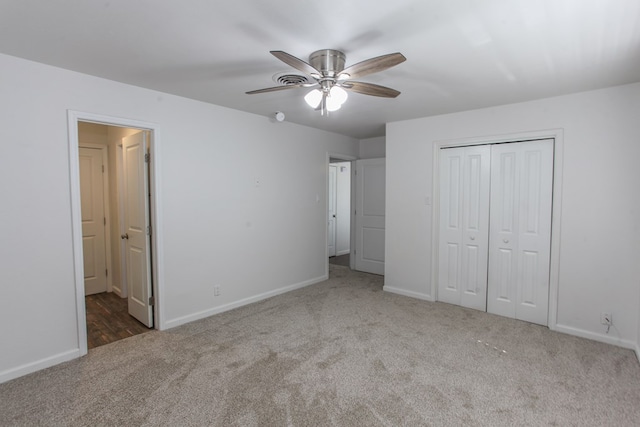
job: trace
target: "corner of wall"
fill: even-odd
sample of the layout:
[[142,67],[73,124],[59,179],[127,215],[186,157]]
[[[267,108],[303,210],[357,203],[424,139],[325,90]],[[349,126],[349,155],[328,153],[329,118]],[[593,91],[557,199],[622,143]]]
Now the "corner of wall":
[[378,137],[359,140],[359,159],[380,158],[386,158],[386,136]]

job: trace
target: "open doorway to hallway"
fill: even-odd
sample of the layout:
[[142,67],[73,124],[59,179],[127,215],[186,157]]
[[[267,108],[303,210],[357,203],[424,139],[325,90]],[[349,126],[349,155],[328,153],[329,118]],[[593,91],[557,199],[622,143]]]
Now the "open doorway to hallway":
[[352,183],[351,176],[351,162],[339,159],[330,158],[328,178],[328,246],[327,251],[329,258],[329,263],[335,265],[350,266],[351,241],[351,187]]
[[153,325],[151,279],[151,256],[149,212],[148,131],[98,123],[78,121],[78,139],[80,198],[82,225],[82,245],[87,342],[89,349],[148,331]]

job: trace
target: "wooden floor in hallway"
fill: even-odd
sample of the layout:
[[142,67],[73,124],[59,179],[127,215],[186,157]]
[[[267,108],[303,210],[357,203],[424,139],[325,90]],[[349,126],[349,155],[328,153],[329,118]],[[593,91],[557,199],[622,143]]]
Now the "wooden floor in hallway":
[[350,263],[350,254],[344,254],[346,255],[334,256],[329,258],[329,263],[331,264],[345,266],[349,267]]
[[87,343],[89,349],[93,348],[136,335],[147,332],[151,330],[131,316],[128,312],[128,305],[127,298],[121,298],[114,293],[105,292],[84,297],[85,298],[87,325]]

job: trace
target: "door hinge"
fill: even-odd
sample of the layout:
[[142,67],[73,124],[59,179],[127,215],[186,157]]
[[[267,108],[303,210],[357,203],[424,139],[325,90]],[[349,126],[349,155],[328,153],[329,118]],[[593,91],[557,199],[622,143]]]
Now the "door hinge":
[[105,276],[108,277],[108,269],[106,269],[105,272]]
[[106,225],[106,217],[103,217],[103,224]]
[[150,298],[149,296],[149,301],[148,301],[150,306],[154,306],[155,304],[155,298],[156,297],[152,296]]
[[149,226],[151,225],[147,226],[146,231],[147,235],[150,236],[151,236],[152,230],[151,231],[151,226]]
[[105,171],[104,165],[102,165],[102,173],[106,172]]
[[150,162],[150,153],[146,153],[145,156],[145,162],[148,163]]

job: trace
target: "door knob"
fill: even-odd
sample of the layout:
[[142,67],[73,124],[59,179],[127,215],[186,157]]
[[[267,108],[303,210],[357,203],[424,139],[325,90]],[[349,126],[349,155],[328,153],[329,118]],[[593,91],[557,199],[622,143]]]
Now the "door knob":
[[128,233],[123,234],[121,235],[121,239],[126,239],[128,240],[129,238]]
[[503,239],[504,244],[505,243],[509,243],[509,240],[507,239]]
[[470,240],[475,240],[475,236],[470,236]]

